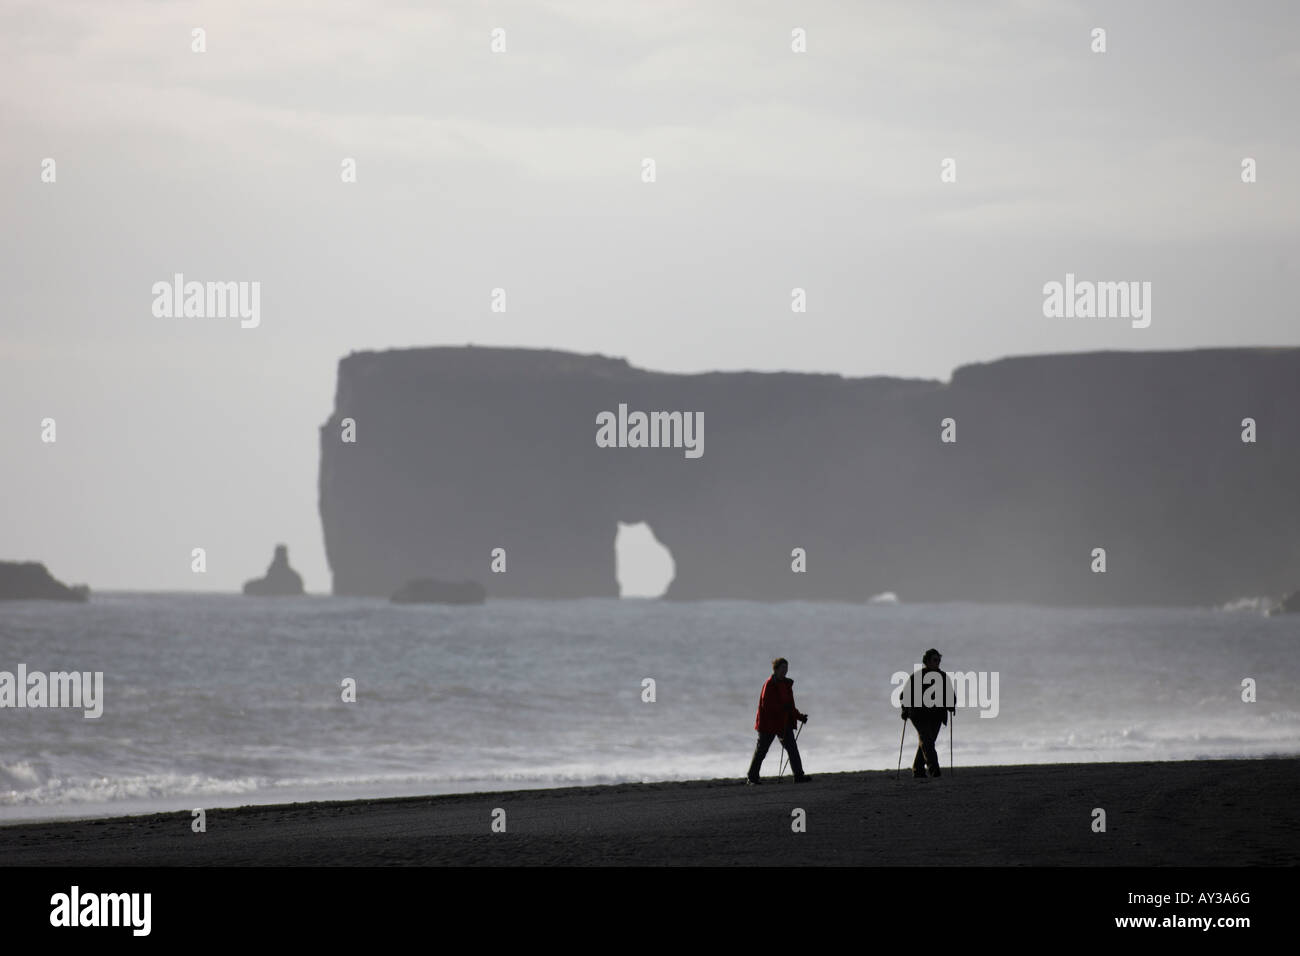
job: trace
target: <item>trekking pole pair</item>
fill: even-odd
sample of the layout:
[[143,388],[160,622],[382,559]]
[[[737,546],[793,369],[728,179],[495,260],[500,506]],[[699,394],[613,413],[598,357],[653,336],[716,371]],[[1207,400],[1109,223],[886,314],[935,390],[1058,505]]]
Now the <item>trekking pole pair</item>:
[[[950,774],[952,774],[954,765],[953,760],[953,729],[955,725],[955,710],[950,715],[949,726],[950,748],[950,759],[949,768]],[[901,761],[906,733],[906,720],[904,720],[900,742],[898,765],[896,772],[896,780],[901,778]]]

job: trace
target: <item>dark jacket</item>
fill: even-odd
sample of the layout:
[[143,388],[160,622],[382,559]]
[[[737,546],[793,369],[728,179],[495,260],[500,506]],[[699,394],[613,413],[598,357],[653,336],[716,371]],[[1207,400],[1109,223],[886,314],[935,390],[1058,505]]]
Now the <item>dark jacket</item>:
[[[947,723],[948,713],[955,710],[956,703],[955,690],[946,673],[940,669],[926,667],[912,675],[904,689],[902,700],[904,718],[911,717],[915,720],[930,721],[937,720],[943,724]],[[937,677],[927,678],[931,674],[937,674]]]
[[756,716],[755,729],[761,733],[783,734],[802,715],[795,707],[792,689],[793,680],[788,678],[779,678],[774,675],[763,684]]

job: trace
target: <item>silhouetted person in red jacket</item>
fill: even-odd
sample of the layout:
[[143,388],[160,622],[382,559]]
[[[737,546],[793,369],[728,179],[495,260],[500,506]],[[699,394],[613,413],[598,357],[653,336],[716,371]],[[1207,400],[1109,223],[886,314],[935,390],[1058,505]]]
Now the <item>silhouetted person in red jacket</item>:
[[748,784],[758,785],[760,768],[774,738],[779,737],[788,755],[796,782],[805,782],[812,778],[804,773],[795,738],[795,723],[808,720],[808,715],[800,712],[795,706],[792,689],[793,680],[787,678],[788,662],[784,657],[773,660],[773,674],[765,683],[761,691],[755,725],[759,735],[747,776]]

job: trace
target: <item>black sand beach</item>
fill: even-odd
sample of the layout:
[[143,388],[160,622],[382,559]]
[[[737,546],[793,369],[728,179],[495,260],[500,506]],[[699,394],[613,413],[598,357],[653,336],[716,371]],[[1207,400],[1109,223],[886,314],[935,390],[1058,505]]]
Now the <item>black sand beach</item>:
[[[456,866],[741,865],[1244,866],[1300,865],[1300,815],[1294,798],[1300,787],[1300,758],[1280,759],[970,767],[937,779],[896,779],[892,770],[821,775],[805,785],[768,778],[756,789],[734,779],[208,809],[206,833],[193,833],[189,811],[120,818],[0,826],[0,859],[8,866],[301,866],[452,865]],[[805,810],[806,832],[792,833],[792,810]],[[1092,831],[1094,807],[1106,811],[1106,833]],[[505,810],[506,832],[492,832],[493,810]]]

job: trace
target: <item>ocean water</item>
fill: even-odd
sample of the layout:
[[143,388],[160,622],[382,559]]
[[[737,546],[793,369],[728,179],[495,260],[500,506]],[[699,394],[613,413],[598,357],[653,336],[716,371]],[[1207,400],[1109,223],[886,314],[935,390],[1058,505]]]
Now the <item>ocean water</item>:
[[[0,671],[103,671],[103,716],[94,720],[73,709],[0,709],[0,821],[237,806],[243,804],[614,782],[743,776],[753,749],[756,699],[774,656],[789,657],[797,705],[811,715],[799,741],[807,772],[895,768],[902,722],[890,699],[894,672],[910,672],[927,646],[939,647],[946,671],[998,672],[998,714],[982,718],[975,700],[954,719],[956,768],[963,765],[1238,757],[1300,753],[1300,616],[1267,618],[1253,611],[1166,609],[1052,609],[1021,606],[707,602],[679,604],[640,600],[496,601],[480,607],[395,606],[381,600],[335,598],[251,599],[235,595],[100,594],[86,604],[0,602]],[[1257,681],[1257,702],[1242,702],[1242,679]],[[357,702],[342,701],[343,679],[356,680]],[[775,744],[763,770],[776,774],[781,749]],[[655,702],[642,701],[645,678],[655,680]],[[904,762],[916,746],[910,731]],[[947,763],[947,732],[939,745]]]

